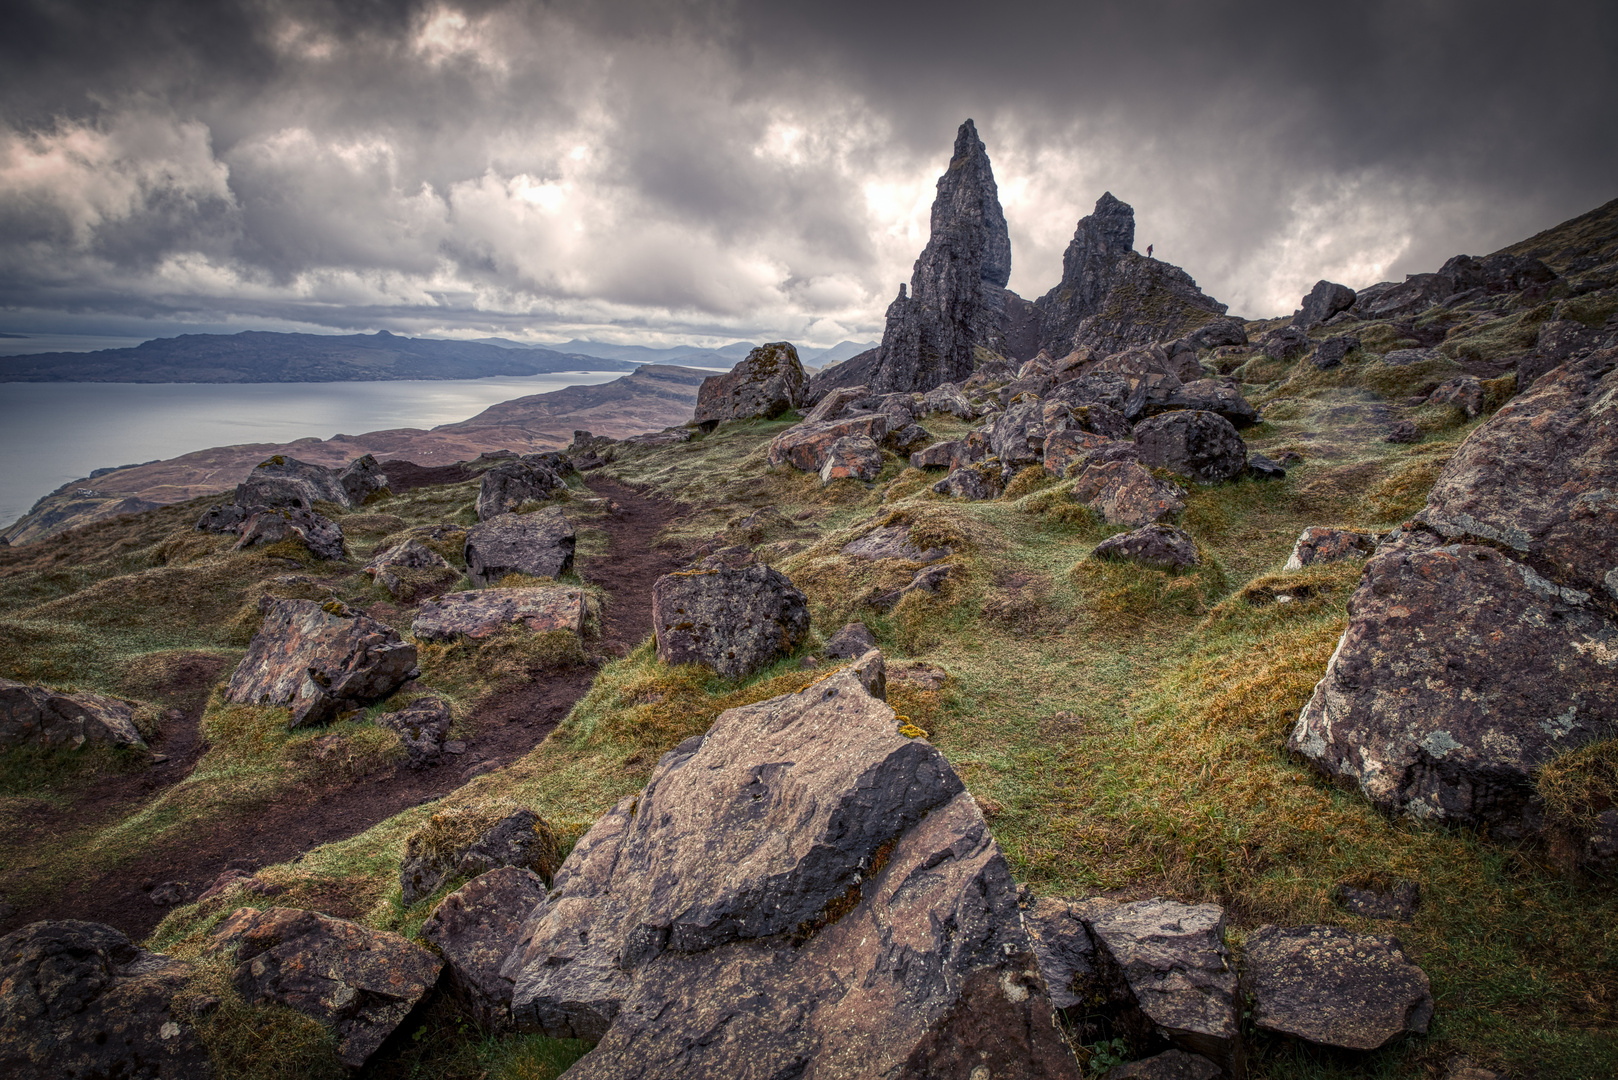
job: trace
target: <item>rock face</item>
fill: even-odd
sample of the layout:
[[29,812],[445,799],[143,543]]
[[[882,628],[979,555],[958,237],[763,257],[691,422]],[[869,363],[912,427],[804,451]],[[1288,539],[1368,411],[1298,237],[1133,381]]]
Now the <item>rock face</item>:
[[499,974],[503,963],[519,942],[523,924],[547,903],[544,882],[530,870],[508,865],[480,875],[441,901],[421,928],[421,936],[438,947],[444,959],[452,986],[480,1024],[491,1031],[509,1027],[512,983]]
[[141,746],[146,745],[133,724],[133,708],[128,702],[88,692],[66,694],[0,677],[0,747],[21,746],[74,749],[84,745]]
[[728,678],[743,677],[794,651],[807,636],[810,624],[806,597],[781,573],[763,564],[734,569],[725,567],[679,571],[659,578],[653,588],[653,622],[659,660],[667,664],[700,663]]
[[1249,935],[1245,944],[1243,989],[1254,998],[1253,1024],[1261,1030],[1292,1036],[1320,1045],[1359,1051],[1378,1050],[1405,1033],[1425,1034],[1435,1009],[1426,973],[1406,959],[1398,940],[1389,936],[1353,934],[1332,926],[1262,927]]
[[225,690],[227,700],[235,703],[283,705],[292,709],[291,727],[331,722],[341,712],[387,697],[416,672],[417,649],[391,628],[364,615],[350,615],[339,605],[328,606],[309,600],[277,600],[271,606]]
[[1292,321],[1294,325],[1309,328],[1325,322],[1333,316],[1352,307],[1356,299],[1356,293],[1348,287],[1321,279],[1303,299],[1301,308],[1295,313]]
[[1178,570],[1197,565],[1199,561],[1195,543],[1189,535],[1178,529],[1169,526],[1153,524],[1105,539],[1093,549],[1092,556],[1099,559],[1131,562],[1161,570]]
[[775,342],[756,347],[727,374],[712,376],[704,380],[699,389],[693,424],[709,430],[725,421],[761,418],[772,419],[805,403],[807,381],[795,347],[788,342]]
[[559,861],[556,837],[550,825],[533,812],[524,807],[464,836],[445,815],[435,815],[426,827],[408,837],[399,875],[403,902],[408,905],[433,893],[453,876],[475,876],[500,867],[517,867],[537,873],[543,880],[549,880],[555,872]]
[[601,1040],[573,1069],[579,1077],[853,1076],[890,1077],[961,1075],[979,1066],[995,1077],[1077,1077],[1076,1066],[1058,1039],[1027,938],[1018,924],[1014,884],[975,804],[935,747],[898,734],[898,717],[866,689],[881,667],[880,654],[871,653],[804,691],[721,714],[709,731],[664,756],[642,794],[624,801],[590,830],[565,862],[545,911],[524,930],[526,940],[507,969],[515,976],[514,1017],[525,1028]]
[[1227,307],[1201,293],[1193,279],[1179,268],[1134,252],[1134,209],[1108,193],[1099,198],[1091,215],[1081,219],[1064,255],[1062,282],[1036,302],[1040,314],[1039,347],[1053,356],[1064,356],[1079,347],[1090,347],[1104,356],[1131,345],[1176,339],[1225,313]]
[[1542,825],[1533,772],[1563,750],[1618,734],[1618,626],[1583,592],[1556,584],[1491,547],[1461,544],[1428,547],[1409,537],[1386,547],[1368,561],[1363,581],[1349,603],[1350,625],[1288,742],[1327,774],[1355,783],[1376,805],[1423,819],[1489,827],[1492,835],[1510,839],[1532,834]]
[[558,507],[549,508],[525,514],[503,513],[487,518],[468,531],[464,551],[469,577],[475,585],[488,586],[513,573],[536,577],[558,578],[572,568],[576,545],[576,536],[572,525]]
[[948,170],[939,178],[931,215],[931,237],[915,264],[908,296],[903,285],[887,311],[885,331],[870,384],[874,393],[929,391],[943,383],[967,379],[975,369],[974,349],[979,347],[1004,354],[1001,327],[1011,263],[1009,235],[987,153],[971,119],[959,128]]
[[1375,552],[1377,547],[1376,537],[1370,534],[1351,530],[1312,526],[1306,528],[1299,537],[1284,568],[1288,570],[1298,570],[1313,564],[1339,561],[1348,558],[1363,558]]
[[396,934],[376,931],[350,921],[296,909],[272,908],[262,911],[242,907],[218,926],[210,938],[214,950],[232,953],[236,964],[233,982],[249,1003],[270,1002],[288,1006],[335,1029],[340,1060],[353,1069],[362,1066],[435,982],[443,965],[435,955]]
[[566,488],[565,482],[557,471],[545,463],[516,460],[499,464],[483,473],[476,505],[476,512],[480,522],[514,510],[526,502],[548,500]]
[[1201,410],[1185,410],[1165,413],[1142,421],[1134,427],[1134,436],[1141,463],[1151,467],[1160,467],[1204,485],[1210,485],[1238,478],[1246,467],[1247,457],[1246,444],[1229,421],[1215,413]]
[[533,633],[562,630],[582,636],[586,611],[585,595],[581,589],[568,586],[535,586],[529,587],[495,588],[445,594],[422,605],[411,627],[412,634],[418,639],[438,641],[464,637],[476,640],[487,637],[508,626],[522,625]]
[[233,549],[239,551],[291,539],[305,547],[317,558],[330,561],[342,560],[345,554],[343,532],[338,524],[315,512],[297,507],[254,508],[240,524],[240,538]]
[[1086,465],[1079,474],[1072,489],[1074,499],[1087,505],[1109,524],[1139,527],[1158,524],[1184,512],[1186,492],[1176,485],[1159,480],[1139,464],[1131,461],[1111,461]]
[[32,923],[0,938],[0,1072],[10,1080],[96,1080],[118,1076],[151,1080],[204,1080],[214,1074],[190,1016],[171,1008],[171,1000],[184,985],[190,966],[135,947],[123,933],[99,923],[66,920]]

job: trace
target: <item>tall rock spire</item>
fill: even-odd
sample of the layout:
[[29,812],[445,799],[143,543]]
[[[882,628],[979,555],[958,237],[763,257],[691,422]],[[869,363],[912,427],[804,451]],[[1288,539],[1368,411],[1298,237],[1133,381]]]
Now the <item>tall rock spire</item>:
[[949,167],[939,179],[931,214],[931,238],[914,266],[908,296],[903,285],[887,312],[887,322],[872,387],[875,393],[926,391],[940,384],[969,376],[973,370],[975,346],[1002,352],[1000,337],[1011,258],[1009,235],[988,155],[970,118],[959,129]]

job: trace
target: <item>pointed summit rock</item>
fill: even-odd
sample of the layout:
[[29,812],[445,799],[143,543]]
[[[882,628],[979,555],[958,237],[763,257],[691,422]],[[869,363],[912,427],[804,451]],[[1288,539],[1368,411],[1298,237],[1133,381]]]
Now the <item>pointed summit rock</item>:
[[1189,275],[1176,266],[1141,255],[1133,250],[1135,227],[1133,208],[1107,192],[1097,202],[1092,214],[1080,220],[1064,256],[1062,282],[1035,303],[1040,311],[1039,345],[1052,356],[1062,356],[1083,345],[1105,356],[1130,346],[1174,339],[1225,313],[1227,307],[1202,293]]
[[1001,352],[1002,323],[1011,261],[1009,234],[986,150],[970,118],[960,126],[948,170],[939,178],[931,216],[931,238],[915,264],[908,294],[904,284],[887,312],[887,323],[871,385],[873,393],[927,391],[945,382],[964,379],[973,372],[975,346]]

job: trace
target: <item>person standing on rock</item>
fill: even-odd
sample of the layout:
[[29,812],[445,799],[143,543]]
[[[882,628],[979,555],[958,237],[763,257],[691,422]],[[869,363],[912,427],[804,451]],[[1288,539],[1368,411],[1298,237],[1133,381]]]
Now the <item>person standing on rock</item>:
[[1152,258],[1153,245],[1149,244],[1146,253],[1148,258]]

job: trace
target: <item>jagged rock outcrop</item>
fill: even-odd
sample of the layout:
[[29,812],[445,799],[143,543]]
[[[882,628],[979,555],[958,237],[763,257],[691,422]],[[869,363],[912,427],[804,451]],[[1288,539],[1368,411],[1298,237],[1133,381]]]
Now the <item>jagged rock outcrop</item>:
[[1105,356],[1131,345],[1168,341],[1185,336],[1226,313],[1226,306],[1203,294],[1189,275],[1179,268],[1134,252],[1134,209],[1107,192],[1097,202],[1091,215],[1081,219],[1064,255],[1062,281],[1036,302],[1041,314],[1039,345],[1052,356],[1065,356],[1077,348],[1088,347]]
[[870,385],[874,393],[928,391],[942,383],[969,378],[975,367],[974,349],[981,348],[1003,354],[1004,290],[1010,275],[1011,255],[1009,236],[987,152],[971,119],[959,128],[949,167],[939,179],[932,209],[930,239],[914,266],[909,293],[902,284],[897,299],[888,307],[885,331]]
[[0,678],[0,747],[32,746],[73,750],[83,745],[144,746],[144,742],[133,723],[133,706],[125,701],[90,692],[64,693],[7,679]]
[[185,987],[191,966],[137,947],[120,931],[100,923],[66,920],[32,923],[0,938],[0,1074],[11,1080],[96,1080],[118,1076],[147,1080],[205,1080],[214,1074],[191,1015],[175,1006],[173,998]]
[[757,564],[736,568],[723,566],[683,570],[660,577],[653,586],[653,624],[658,659],[667,664],[699,663],[728,678],[743,677],[794,651],[807,636],[811,622],[806,597],[786,577],[768,566]]
[[899,717],[869,690],[883,663],[875,651],[801,692],[724,712],[709,729],[662,757],[645,791],[620,803],[582,838],[559,872],[548,904],[506,969],[516,982],[512,1011],[520,1027],[601,1040],[572,1070],[582,1078],[761,1076],[917,1078],[985,1070],[992,1076],[1077,1078],[1077,1067],[1060,1041],[1030,945],[1019,923],[1014,883],[975,803],[934,746],[901,734]]
[[232,980],[248,1003],[270,1002],[288,1006],[335,1029],[339,1059],[352,1069],[363,1065],[437,980],[443,964],[434,954],[399,935],[310,911],[274,907],[263,911],[241,907],[215,929],[209,938],[212,950],[229,955],[237,963]]
[[464,553],[468,576],[474,585],[485,586],[496,584],[510,573],[557,579],[572,568],[576,546],[576,534],[571,523],[559,508],[549,507],[526,514],[503,513],[489,517],[470,529],[465,540]]
[[1427,975],[1407,959],[1398,940],[1386,935],[1355,934],[1333,926],[1261,927],[1248,936],[1244,945],[1242,989],[1253,999],[1253,1025],[1263,1031],[1295,1037],[1319,1045],[1358,1051],[1378,1050],[1407,1033],[1425,1034],[1435,1009]]
[[236,703],[282,705],[292,710],[291,727],[328,723],[338,714],[387,697],[416,672],[417,646],[403,641],[395,630],[366,616],[354,614],[339,603],[295,600],[274,600],[226,688],[226,700]]
[[756,347],[727,374],[712,376],[704,380],[698,392],[698,399],[692,423],[701,429],[710,430],[725,421],[761,418],[772,419],[805,403],[807,387],[806,377],[795,347],[787,342],[775,342]]
[[586,611],[585,595],[581,589],[569,585],[491,588],[445,594],[423,603],[411,627],[412,634],[420,640],[445,641],[461,637],[477,640],[487,637],[506,627],[521,625],[534,634],[559,630],[582,636]]

